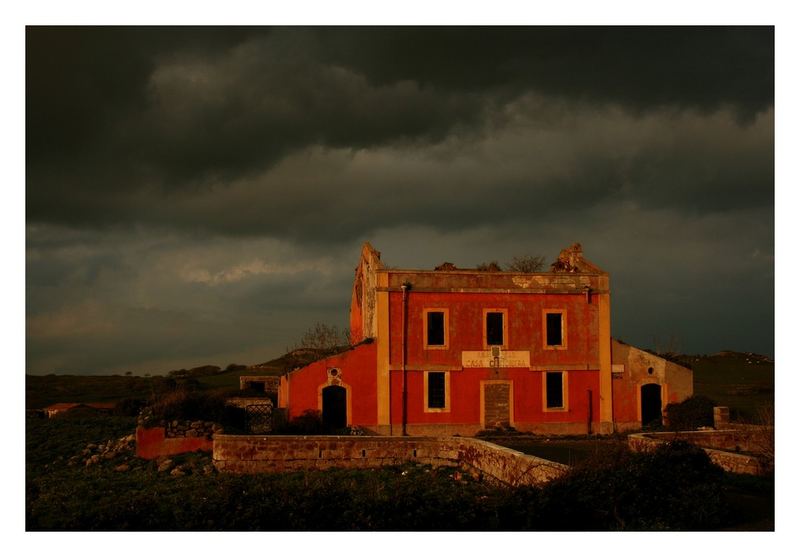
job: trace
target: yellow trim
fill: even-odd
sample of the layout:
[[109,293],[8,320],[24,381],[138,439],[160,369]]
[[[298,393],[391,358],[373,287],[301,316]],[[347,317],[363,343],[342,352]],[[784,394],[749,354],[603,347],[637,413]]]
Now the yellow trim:
[[[482,313],[483,317],[482,322],[482,332],[483,346],[485,350],[490,350],[492,346],[500,346],[501,349],[507,349],[509,344],[508,317],[508,308],[484,308]],[[502,313],[503,317],[503,345],[488,345],[487,340],[487,313]]]
[[[552,309],[542,309],[542,345],[544,350],[567,350],[567,328],[566,309],[550,308]],[[547,314],[561,314],[561,345],[549,345],[547,342]]]
[[485,386],[491,384],[501,384],[505,383],[509,384],[509,424],[511,427],[515,427],[514,414],[514,383],[510,380],[480,380],[480,423],[482,427],[486,428],[485,417]]
[[[423,409],[425,413],[450,413],[450,371],[438,371],[432,370],[430,371],[424,371],[424,376]],[[432,408],[428,407],[428,379],[429,373],[444,373],[445,399],[445,404],[444,408]]]
[[[560,370],[554,370],[542,372],[542,412],[569,412],[569,399],[568,395],[569,391],[568,386],[568,372]],[[548,373],[561,373],[562,377],[562,407],[547,407],[547,388],[546,377]]]
[[323,411],[323,398],[322,391],[328,387],[343,387],[346,391],[346,424],[348,427],[352,426],[352,404],[351,387],[347,384],[342,382],[338,383],[334,383],[326,382],[327,383],[320,384],[317,389],[318,397],[318,409],[321,415]]
[[[598,339],[599,345],[599,359],[600,367],[599,384],[600,388],[599,397],[599,405],[600,433],[613,433],[612,387],[610,313],[610,293],[597,294],[598,302],[598,309],[599,331]],[[608,290],[608,277],[600,277],[598,288]]]
[[[449,308],[425,308],[422,313],[423,329],[423,341],[424,349],[429,350],[445,350],[449,349]],[[444,345],[431,345],[427,344],[428,338],[428,314],[434,312],[439,312],[444,314],[443,322],[444,320]]]
[[[377,355],[376,369],[377,377],[376,395],[377,401],[377,417],[378,425],[390,425],[390,380],[389,357],[390,352],[389,315],[389,291],[378,291],[376,295],[377,341],[376,351]],[[377,271],[377,286],[382,287],[388,287],[388,273],[384,271]]]

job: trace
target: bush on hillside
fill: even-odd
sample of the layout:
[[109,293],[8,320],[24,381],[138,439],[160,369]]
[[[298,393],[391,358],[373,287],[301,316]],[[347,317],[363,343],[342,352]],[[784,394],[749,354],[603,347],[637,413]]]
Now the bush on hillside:
[[685,442],[675,442],[662,445],[652,452],[638,453],[622,450],[603,455],[592,461],[586,461],[575,467],[564,477],[545,486],[536,500],[530,499],[527,520],[529,528],[551,530],[577,529],[586,530],[688,530],[716,528],[725,518],[725,499],[722,485],[723,471],[711,462],[707,454],[700,448]]
[[116,403],[113,413],[118,416],[137,416],[146,405],[146,401],[138,398],[125,398]]
[[152,421],[195,420],[212,421],[230,427],[242,430],[245,426],[245,411],[240,408],[226,405],[225,397],[219,394],[209,393],[195,390],[179,388],[156,397],[149,406]]
[[288,421],[275,429],[272,433],[284,435],[325,435],[333,433],[323,422],[320,412],[312,410],[306,410],[303,414]]
[[700,395],[696,395],[687,399],[680,403],[670,403],[666,408],[667,425],[670,430],[675,431],[689,431],[705,426],[713,426],[713,409],[716,403],[707,397]]

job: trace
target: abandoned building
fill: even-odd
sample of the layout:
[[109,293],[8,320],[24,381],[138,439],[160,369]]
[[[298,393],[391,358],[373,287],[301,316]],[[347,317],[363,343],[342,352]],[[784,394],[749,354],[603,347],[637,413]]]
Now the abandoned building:
[[611,338],[609,274],[585,259],[578,243],[562,251],[549,272],[524,273],[454,268],[450,263],[433,270],[403,270],[384,267],[378,251],[365,242],[356,271],[350,309],[351,348],[288,373],[280,378],[278,404],[292,419],[309,410],[320,411],[324,422],[333,427],[357,426],[383,435],[473,435],[481,430],[510,427],[520,431],[554,434],[608,433],[641,428],[642,424],[660,420],[667,403],[682,401],[692,394],[692,371]]

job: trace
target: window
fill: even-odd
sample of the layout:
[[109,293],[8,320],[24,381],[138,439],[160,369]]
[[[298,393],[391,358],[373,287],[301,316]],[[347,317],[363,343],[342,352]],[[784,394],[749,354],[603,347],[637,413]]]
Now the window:
[[546,372],[546,409],[559,409],[564,408],[563,372]]
[[448,331],[449,319],[449,311],[445,308],[431,308],[423,310],[423,336],[426,349],[446,349],[448,346],[449,335]]
[[507,340],[505,331],[507,327],[507,310],[503,309],[484,309],[484,344],[485,348],[496,346],[507,347]]
[[425,407],[426,412],[449,412],[449,372],[443,371],[426,371],[424,377],[424,385]]
[[440,409],[445,407],[445,389],[444,372],[431,372],[428,377],[428,408],[438,408]]
[[566,349],[566,312],[563,310],[543,309],[544,349]]

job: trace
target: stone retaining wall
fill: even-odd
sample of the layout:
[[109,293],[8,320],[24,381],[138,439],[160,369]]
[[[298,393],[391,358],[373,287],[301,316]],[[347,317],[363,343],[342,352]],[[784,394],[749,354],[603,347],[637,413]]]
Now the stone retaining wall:
[[165,437],[170,438],[191,437],[206,438],[210,439],[213,434],[222,431],[221,426],[213,422],[185,420],[174,420],[166,423],[165,432]]
[[322,436],[239,436],[218,434],[214,436],[213,455],[214,465],[219,471],[241,473],[279,472],[304,469],[347,468],[367,468],[401,464],[405,462],[416,462],[438,466],[459,466],[476,475],[509,485],[532,485],[544,483],[565,473],[569,467],[476,439],[453,437]]
[[761,428],[749,428],[747,429],[675,432],[666,432],[633,434],[628,436],[628,445],[631,450],[640,451],[649,451],[663,443],[671,441],[682,440],[700,446],[709,456],[711,461],[727,471],[740,474],[763,475],[769,473],[771,467],[768,459],[759,457],[752,454],[742,454],[737,451],[759,453],[764,450],[764,437],[770,435],[771,431],[766,432]]
[[159,427],[147,428],[140,426],[136,430],[136,455],[141,458],[148,459],[153,459],[163,456],[167,456],[200,450],[208,452],[213,451],[213,441],[209,436],[197,437],[167,437],[165,427]]

